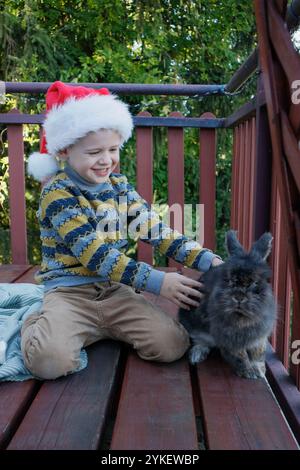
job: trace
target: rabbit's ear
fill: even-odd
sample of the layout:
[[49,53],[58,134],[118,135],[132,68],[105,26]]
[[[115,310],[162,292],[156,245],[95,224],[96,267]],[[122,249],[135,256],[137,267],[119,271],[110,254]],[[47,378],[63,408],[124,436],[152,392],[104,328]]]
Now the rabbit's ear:
[[267,259],[271,251],[272,247],[272,243],[273,237],[271,233],[267,232],[266,232],[254,243],[251,250],[250,254],[256,253],[260,256],[265,260]]
[[225,239],[225,246],[230,256],[231,255],[243,255],[245,252],[242,246],[238,240],[236,234],[237,232],[233,230],[229,230],[226,234]]

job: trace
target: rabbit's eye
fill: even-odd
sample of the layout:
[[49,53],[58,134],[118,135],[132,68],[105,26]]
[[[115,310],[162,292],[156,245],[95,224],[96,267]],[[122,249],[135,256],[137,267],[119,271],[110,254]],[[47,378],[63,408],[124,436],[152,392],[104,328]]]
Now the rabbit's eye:
[[257,281],[256,281],[252,283],[251,286],[251,287],[255,293],[259,293],[260,289],[260,283]]

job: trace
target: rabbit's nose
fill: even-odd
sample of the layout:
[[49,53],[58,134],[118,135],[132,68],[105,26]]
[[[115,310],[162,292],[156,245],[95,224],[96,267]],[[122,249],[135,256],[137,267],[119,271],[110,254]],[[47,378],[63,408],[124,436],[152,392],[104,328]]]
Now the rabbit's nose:
[[233,296],[232,298],[235,303],[243,303],[247,300],[244,296],[240,295],[235,295],[237,296]]

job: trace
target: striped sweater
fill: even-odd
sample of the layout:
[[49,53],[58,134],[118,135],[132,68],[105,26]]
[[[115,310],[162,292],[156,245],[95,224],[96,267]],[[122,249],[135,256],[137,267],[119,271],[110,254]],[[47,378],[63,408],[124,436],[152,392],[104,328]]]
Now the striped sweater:
[[[211,260],[215,256],[213,252],[200,246],[197,242],[190,239],[169,227],[160,220],[159,216],[136,191],[123,174],[112,173],[106,182],[98,184],[88,183],[67,164],[65,169],[57,173],[43,188],[37,213],[40,226],[42,246],[42,265],[36,276],[36,282],[45,284],[45,291],[61,286],[71,286],[94,282],[115,281],[129,285],[138,290],[145,290],[159,295],[165,273],[156,269],[144,262],[137,262],[124,253],[128,244],[128,237],[119,221],[126,219],[127,225],[139,223],[139,232],[138,237],[158,249],[160,253],[172,258],[186,266],[202,271],[207,271],[211,265]],[[115,218],[115,231],[105,230],[105,223]]]

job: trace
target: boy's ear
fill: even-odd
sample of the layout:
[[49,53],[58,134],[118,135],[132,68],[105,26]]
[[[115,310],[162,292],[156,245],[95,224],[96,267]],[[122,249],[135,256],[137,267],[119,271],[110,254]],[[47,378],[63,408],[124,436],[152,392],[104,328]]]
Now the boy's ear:
[[68,153],[66,149],[62,150],[58,152],[58,157],[62,160],[66,160],[68,157]]

